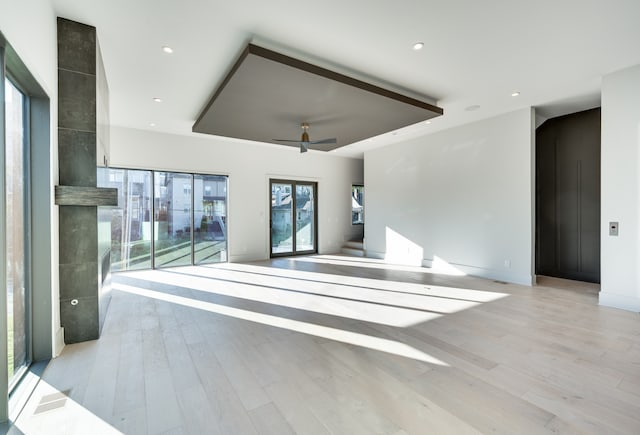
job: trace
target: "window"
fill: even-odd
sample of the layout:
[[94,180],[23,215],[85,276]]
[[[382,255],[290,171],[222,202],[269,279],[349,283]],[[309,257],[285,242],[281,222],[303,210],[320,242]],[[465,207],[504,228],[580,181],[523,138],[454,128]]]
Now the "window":
[[[3,193],[0,208],[0,243],[4,267],[0,267],[0,279],[3,285],[0,306],[0,347],[9,351],[0,357],[0,422],[7,420],[8,398],[19,382],[32,360],[44,360],[52,357],[53,318],[51,238],[51,209],[52,199],[50,99],[21,60],[19,55],[0,33],[0,165],[0,189]],[[31,299],[38,302],[31,305]]]
[[351,201],[352,205],[352,225],[364,224],[364,185],[352,185],[352,197]]
[[317,251],[317,211],[317,183],[309,182],[282,180],[270,180],[271,209],[271,256],[306,254]]
[[154,195],[154,202],[159,205],[154,216],[154,266],[159,267],[166,267],[186,265],[192,264],[191,234],[191,217],[190,210],[192,198],[190,194],[191,190],[192,174],[160,172],[153,176],[163,183],[165,188],[161,190],[157,183]]
[[110,226],[111,240],[111,258],[113,271],[145,269],[227,261],[226,212],[226,194],[227,176],[221,176],[125,169],[98,168],[98,186],[103,187],[117,187],[119,197],[117,208],[105,208],[99,213],[108,213],[109,217],[99,219]]
[[28,165],[26,145],[25,114],[27,101],[26,97],[11,80],[5,78],[5,190],[6,194],[5,221],[6,288],[7,294],[8,338],[8,373],[10,384],[15,383],[22,370],[29,365],[28,342],[29,338],[28,317],[28,295],[29,289],[27,264],[29,247],[26,242],[29,225],[28,205],[29,195],[27,176],[28,172]]
[[151,204],[152,194],[151,171],[131,170],[107,168],[99,168],[97,176],[99,187],[118,188],[118,207],[98,207],[100,226],[106,228],[100,228],[101,232],[110,233],[111,247],[111,271],[146,269],[152,268],[151,249]]
[[[199,264],[226,261],[226,188],[227,178],[223,176],[199,175],[194,175],[194,213],[193,217],[194,223],[193,245],[194,253],[194,263]],[[213,186],[218,187],[213,190]]]

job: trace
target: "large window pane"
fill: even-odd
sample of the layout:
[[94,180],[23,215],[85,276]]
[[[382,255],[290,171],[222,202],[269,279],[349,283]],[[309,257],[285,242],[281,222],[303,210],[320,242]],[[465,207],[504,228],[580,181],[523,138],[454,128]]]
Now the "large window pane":
[[271,249],[273,254],[286,253],[293,252],[293,225],[292,221],[293,199],[292,184],[271,183]]
[[152,188],[150,171],[98,168],[98,186],[118,188],[118,207],[99,207],[99,225],[109,225],[109,229],[100,229],[111,233],[111,263],[112,271],[147,269],[151,268],[151,206]]
[[194,175],[194,263],[199,264],[226,261],[227,255],[226,227],[227,217],[226,203],[227,193],[227,177],[222,176]]
[[25,231],[27,223],[26,196],[26,182],[24,125],[24,110],[25,96],[9,81],[5,80],[5,89],[6,135],[5,139],[6,232],[7,297],[8,321],[8,375],[10,383],[14,382],[20,369],[28,364],[27,342],[28,336],[26,313],[27,305],[26,290]]
[[155,238],[155,267],[168,267],[192,264],[192,248],[191,241],[192,219],[192,175],[166,172],[154,172],[154,194],[155,214],[154,218]]
[[314,249],[315,228],[314,197],[314,185],[296,184],[296,251],[310,251]]

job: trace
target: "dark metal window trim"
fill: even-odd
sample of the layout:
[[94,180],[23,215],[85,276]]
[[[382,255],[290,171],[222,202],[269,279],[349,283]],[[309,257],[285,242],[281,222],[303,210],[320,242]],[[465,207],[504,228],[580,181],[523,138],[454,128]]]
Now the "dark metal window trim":
[[[4,126],[5,109],[4,81],[7,76],[25,97],[24,108],[24,120],[25,140],[24,158],[29,160],[25,168],[25,190],[28,194],[25,204],[25,280],[27,315],[24,321],[28,336],[27,349],[27,361],[43,361],[52,357],[54,326],[52,320],[53,310],[52,284],[51,231],[51,178],[50,170],[51,148],[51,124],[50,111],[51,105],[49,97],[13,48],[0,31],[0,125],[0,163],[5,170],[5,130]],[[0,363],[0,369],[6,373],[0,382],[0,423],[11,417],[8,402],[10,388],[6,374],[7,362],[5,357],[4,363]],[[0,204],[0,245],[5,246],[6,216],[4,194],[6,186],[4,175],[0,181],[0,188],[3,193],[3,200]],[[0,349],[7,351],[7,310],[6,297],[0,297],[0,323],[5,324],[0,341]],[[14,395],[31,394],[20,389],[17,383],[12,383],[12,400],[17,400]],[[0,281],[6,281],[6,264],[1,264],[0,269]],[[33,249],[36,244],[44,249]],[[34,305],[32,301],[38,299],[38,304]],[[38,270],[38,274],[33,275],[33,270]],[[25,369],[22,374],[29,372]]]

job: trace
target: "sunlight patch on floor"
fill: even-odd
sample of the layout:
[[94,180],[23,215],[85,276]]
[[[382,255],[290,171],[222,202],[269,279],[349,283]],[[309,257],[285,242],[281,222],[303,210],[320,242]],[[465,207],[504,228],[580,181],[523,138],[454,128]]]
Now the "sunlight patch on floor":
[[308,262],[321,264],[340,265],[367,268],[406,272],[414,272],[426,274],[434,274],[452,276],[466,276],[466,274],[453,266],[448,264],[445,268],[443,263],[439,261],[435,263],[433,267],[429,268],[416,265],[397,264],[391,260],[384,260],[366,259],[360,256],[356,261],[344,256],[334,255],[317,255],[312,256],[296,258],[295,261]]
[[[160,284],[170,285],[182,289],[196,290],[210,296],[220,295],[329,315],[399,327],[405,327],[442,317],[434,302],[432,310],[422,310],[406,308],[363,300],[351,300],[337,296],[308,293],[310,287],[302,288],[303,283],[289,280],[286,282],[275,282],[274,278],[269,285],[266,280],[251,281],[237,273],[221,272],[212,277],[205,277],[190,275],[183,267],[174,271],[145,271],[129,273],[125,276]],[[332,285],[318,290],[326,292],[329,287],[333,293],[342,290]],[[393,304],[392,297],[385,295],[388,299],[388,304]],[[456,301],[462,304],[468,305],[474,302]],[[446,302],[435,301],[444,307]],[[294,288],[294,291],[287,291],[287,288]]]
[[192,308],[198,309],[239,319],[324,338],[363,347],[421,361],[435,365],[448,366],[448,364],[419,350],[400,342],[345,330],[329,327],[242,309],[185,297],[118,283],[114,283],[113,288],[116,290]]
[[[383,279],[368,278],[357,276],[348,276],[336,274],[313,272],[241,263],[222,263],[214,265],[198,266],[190,268],[198,274],[215,278],[219,270],[231,270],[303,280],[317,281],[323,283],[357,287],[376,290],[452,299],[483,303],[497,300],[507,296],[507,293],[446,286],[442,286],[417,282],[405,282]],[[288,260],[293,262],[304,261],[307,257]],[[360,267],[359,259],[350,266]],[[208,274],[205,270],[216,271]]]
[[123,433],[118,430],[78,403],[54,386],[41,379],[31,398],[17,420],[14,424],[15,429],[8,433],[12,434],[17,428],[16,434],[47,434],[51,435],[100,434],[109,435]]
[[[308,272],[290,271],[284,277],[275,274],[283,269],[269,268],[271,275],[248,270],[237,270],[247,265],[233,265],[234,269],[223,266],[213,268],[196,266],[162,270],[129,272],[122,276],[199,291],[214,295],[220,295],[315,312],[398,327],[407,327],[438,318],[445,314],[450,314],[477,306],[481,302],[451,296],[452,293],[459,293],[459,289],[441,288],[442,295],[425,294],[425,286],[411,283],[394,283],[387,289],[382,290],[364,286],[362,280],[356,281],[361,285],[338,283],[334,281],[344,281],[343,277],[337,277],[333,280],[321,281],[330,277],[326,274],[315,273],[310,276]],[[498,299],[507,295],[501,293],[483,292],[482,302]],[[423,295],[405,290],[406,286],[415,286],[416,290],[423,290]],[[381,280],[368,280],[367,283],[389,283]],[[479,299],[475,293],[474,298]]]

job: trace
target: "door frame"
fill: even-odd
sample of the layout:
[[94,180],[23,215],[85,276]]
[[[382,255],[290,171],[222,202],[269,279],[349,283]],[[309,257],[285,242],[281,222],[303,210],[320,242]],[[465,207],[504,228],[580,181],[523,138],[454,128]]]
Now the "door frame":
[[[318,252],[318,182],[312,181],[285,179],[269,178],[268,190],[269,206],[269,223],[268,227],[269,235],[269,250],[270,258],[284,257],[315,254]],[[292,206],[294,213],[292,213],[292,252],[276,253],[273,252],[272,235],[272,201],[271,197],[273,184],[290,184],[292,187]],[[313,201],[314,220],[313,235],[313,249],[304,251],[300,251],[296,250],[296,220],[294,215],[296,210],[296,185],[312,185],[314,190]]]
[[[558,199],[558,177],[561,159],[558,155],[567,154],[568,144],[577,142],[570,142],[568,138],[575,137],[575,131],[588,132],[590,138],[597,140],[597,157],[595,167],[599,168],[601,164],[601,143],[600,132],[601,108],[598,107],[551,118],[536,128],[533,133],[534,143],[534,172],[533,193],[534,201],[533,214],[534,218],[533,229],[534,242],[533,253],[533,275],[596,283],[601,282],[601,242],[602,222],[601,218],[602,198],[600,194],[601,184],[601,175],[598,171],[598,188],[590,191],[598,193],[597,200],[583,201],[582,178],[583,162],[590,160],[574,154],[571,162],[575,168],[577,178],[576,187],[573,191],[578,199],[574,202]],[[598,228],[597,245],[597,255],[592,256],[598,260],[594,271],[584,271],[582,260],[582,222],[583,202],[591,204],[597,203],[598,224],[590,228]],[[558,223],[559,210],[574,210],[577,217],[576,260],[577,266],[576,270],[561,266],[559,248],[561,233],[569,233]],[[553,224],[543,228],[545,204],[550,202],[554,205],[545,208],[554,212],[545,214],[553,217]],[[551,188],[553,195],[544,195],[542,181],[551,179],[555,185]],[[552,161],[552,178],[545,175],[543,165]],[[542,258],[553,258],[553,264],[543,264]],[[542,241],[545,236],[553,235],[553,243]],[[580,146],[585,149],[585,140],[582,136]],[[546,145],[547,153],[543,154],[542,149]],[[566,172],[568,164],[562,167]],[[592,134],[597,126],[597,134]],[[593,179],[593,173],[589,171],[589,175]],[[547,132],[547,137],[540,137]],[[553,244],[553,249],[548,248]]]

